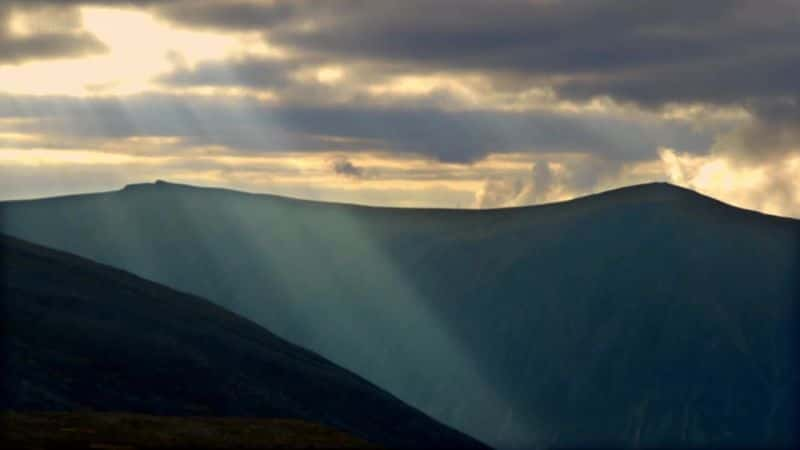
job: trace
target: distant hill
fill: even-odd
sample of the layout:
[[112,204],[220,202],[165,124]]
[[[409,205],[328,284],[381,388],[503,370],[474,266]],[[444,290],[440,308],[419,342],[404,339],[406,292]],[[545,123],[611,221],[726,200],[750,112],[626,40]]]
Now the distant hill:
[[489,443],[504,447],[600,445],[655,446],[755,446],[796,445],[798,382],[797,333],[800,292],[800,222],[738,209],[685,189],[659,183],[630,187],[557,204],[486,211],[376,208],[314,202],[161,183],[128,186],[117,192],[1,204],[3,232],[108,263],[164,284],[205,297],[264,326],[284,338],[315,351],[362,376],[436,418]]
[[[88,429],[95,434],[93,444],[124,443],[148,446],[182,442],[194,449],[199,441],[210,447],[242,443],[242,436],[268,439],[261,447],[288,446],[364,446],[365,440],[375,445],[398,448],[484,448],[479,443],[436,422],[355,375],[310,352],[282,340],[257,325],[204,300],[181,293],[117,270],[68,254],[57,252],[7,237],[0,237],[1,272],[0,287],[2,368],[0,410],[18,410],[27,414],[3,414],[1,438],[20,444],[64,444],[66,439],[85,439]],[[258,419],[235,419],[146,417],[115,414],[87,414],[86,410],[138,412],[152,415],[249,417]],[[74,411],[71,415],[35,414],[26,412]],[[264,419],[296,418],[306,421],[268,421]],[[73,429],[74,433],[66,437],[63,429]],[[335,432],[328,427],[346,431],[351,435]],[[259,447],[256,440],[245,445]]]

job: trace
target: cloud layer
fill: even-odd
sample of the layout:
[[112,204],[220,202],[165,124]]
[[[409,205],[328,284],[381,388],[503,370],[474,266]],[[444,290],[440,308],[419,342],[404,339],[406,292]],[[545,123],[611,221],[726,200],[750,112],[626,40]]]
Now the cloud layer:
[[[450,194],[435,195],[431,183],[424,188],[434,204],[492,207],[553,201],[627,183],[667,179],[774,211],[797,212],[795,157],[800,153],[800,16],[800,3],[793,0],[638,1],[634,0],[443,0],[439,1],[339,0],[174,0],[43,0],[0,5],[0,80],[15,80],[0,99],[0,153],[27,149],[104,152],[136,158],[184,159],[194,155],[240,158],[290,155],[296,165],[320,167],[314,193],[382,189],[390,204],[402,204],[401,180],[445,184]],[[300,173],[259,171],[218,161],[182,167],[179,177],[214,166],[216,182],[259,189],[292,186],[302,196]],[[41,65],[52,59],[75,61],[70,73],[82,94],[56,95],[45,86],[53,76]],[[79,62],[103,53],[148,64],[130,67],[134,82],[112,69],[106,79],[91,72],[99,65]],[[129,34],[146,21],[149,35],[136,42],[113,39],[116,26]],[[363,165],[377,154],[394,169]],[[31,73],[41,76],[41,92],[30,94]],[[79,80],[83,72],[93,83],[82,87]],[[203,52],[206,42],[213,42],[213,51]],[[493,170],[474,169],[490,162]]]
[[59,8],[44,4],[11,1],[0,4],[0,66],[7,64],[17,64],[32,60],[73,57],[105,51],[106,47],[95,37],[80,28],[79,19],[76,10]]
[[618,118],[595,114],[565,114],[549,112],[447,111],[425,108],[387,108],[348,106],[319,106],[269,105],[255,100],[218,98],[204,96],[142,95],[123,98],[0,97],[0,117],[27,119],[26,123],[17,127],[17,131],[29,133],[43,132],[50,136],[74,139],[106,139],[139,136],[165,136],[182,138],[195,146],[222,146],[233,150],[262,152],[294,150],[320,151],[333,149],[376,150],[421,154],[444,161],[465,162],[481,159],[489,154],[525,151],[554,152],[590,152],[611,160],[637,160],[656,157],[660,145],[690,150],[704,149],[711,144],[711,135],[694,131],[688,125]]
[[[353,63],[366,61],[406,72],[478,72],[490,78],[497,89],[520,93],[532,86],[548,86],[562,99],[581,102],[604,97],[650,110],[672,105],[699,105],[743,108],[753,116],[737,146],[756,153],[773,151],[774,147],[756,139],[777,132],[782,136],[777,149],[796,149],[800,94],[800,8],[800,3],[789,0],[729,0],[652,2],[599,0],[521,1],[448,0],[433,2],[347,1],[301,2],[216,2],[168,4],[161,12],[173,21],[194,26],[260,31],[271,42],[305,56]],[[776,111],[790,120],[776,120]]]

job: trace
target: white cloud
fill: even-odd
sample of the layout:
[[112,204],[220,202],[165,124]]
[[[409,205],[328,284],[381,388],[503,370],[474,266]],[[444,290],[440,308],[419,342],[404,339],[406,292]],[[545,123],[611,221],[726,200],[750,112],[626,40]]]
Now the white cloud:
[[680,153],[670,149],[661,149],[660,158],[669,181],[677,185],[681,185],[737,206],[778,215],[800,217],[800,155],[788,154],[758,162],[746,161],[738,161],[725,154],[714,154],[702,156]]

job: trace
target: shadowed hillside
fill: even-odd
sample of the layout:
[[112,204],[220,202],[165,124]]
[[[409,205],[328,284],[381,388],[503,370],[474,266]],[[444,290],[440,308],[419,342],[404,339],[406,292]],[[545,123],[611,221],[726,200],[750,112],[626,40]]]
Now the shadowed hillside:
[[[302,438],[289,446],[312,446],[315,438],[328,436],[331,445],[365,440],[383,446],[402,448],[460,447],[483,448],[479,443],[437,423],[378,388],[318,356],[282,340],[257,325],[204,300],[186,295],[88,260],[1,236],[2,269],[0,307],[2,311],[0,410],[35,411],[126,411],[166,416],[222,416],[301,419],[314,423],[302,425],[298,420],[264,447],[291,440],[287,436]],[[208,422],[207,434],[219,428],[233,440],[248,434],[254,439],[278,430],[276,422],[262,426],[255,420],[148,418],[138,420],[142,433],[152,432],[153,441],[149,445],[158,446],[162,439],[188,439],[186,449],[202,439],[203,420]],[[29,432],[36,421],[42,421],[40,431],[60,432],[52,421],[90,428],[107,437],[120,430],[122,438],[144,439],[141,435],[127,436],[123,430],[134,428],[128,416],[76,414],[71,416],[3,415],[4,435],[13,441],[35,443]],[[333,433],[328,427],[344,430],[360,439]],[[204,441],[210,446],[226,436],[215,435]],[[41,438],[60,440],[59,435],[48,433]],[[164,438],[165,429],[174,433]],[[247,427],[261,427],[251,433]]]
[[737,209],[670,184],[650,184],[617,190],[568,202],[534,207],[478,211],[374,208],[320,203],[161,183],[130,186],[118,192],[2,204],[3,232],[102,261],[179,289],[201,295],[263,325],[284,338],[322,354],[448,424],[498,446],[556,445],[765,446],[794,444],[798,383],[797,346],[797,305],[800,295],[800,222]]
[[313,449],[336,449],[377,448],[345,433],[321,425],[290,419],[264,419],[185,417],[167,417],[122,413],[74,412],[46,413],[0,413],[0,425],[5,433],[0,438],[0,442],[12,449],[49,449],[53,448],[88,449],[94,448],[117,449],[284,449],[294,448]]

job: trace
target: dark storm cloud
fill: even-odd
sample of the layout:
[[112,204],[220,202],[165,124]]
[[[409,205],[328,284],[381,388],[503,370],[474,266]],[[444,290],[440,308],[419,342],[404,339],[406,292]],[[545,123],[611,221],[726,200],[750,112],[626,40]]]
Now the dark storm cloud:
[[201,63],[192,69],[180,68],[159,78],[160,82],[168,85],[181,86],[214,86],[262,88],[279,88],[287,86],[291,81],[288,73],[298,65],[293,62],[259,58],[228,61],[214,61]]
[[241,150],[257,151],[373,149],[422,154],[445,161],[466,162],[478,159],[491,152],[508,152],[534,150],[545,152],[589,152],[611,160],[629,161],[654,158],[659,145],[694,151],[704,150],[712,143],[709,134],[694,131],[684,124],[615,118],[598,115],[568,115],[545,112],[447,111],[432,109],[392,109],[350,106],[311,107],[285,105],[269,106],[254,100],[182,96],[140,95],[124,99],[96,98],[79,99],[64,97],[0,97],[0,117],[34,118],[17,126],[17,131],[89,139],[141,136],[179,136],[191,145],[219,145]]
[[739,105],[759,114],[763,111],[771,109],[770,102],[776,102],[776,106],[788,99],[800,97],[800,45],[800,34],[795,49],[785,49],[777,55],[743,53],[724,61],[708,61],[703,64],[666,67],[634,74],[609,77],[601,77],[571,81],[559,86],[560,95],[565,98],[581,100],[603,95],[652,107],[657,107],[667,103],[708,103],[720,105]]
[[287,1],[277,2],[237,1],[238,0],[224,1],[192,0],[194,1],[175,1],[167,3],[160,9],[160,13],[167,18],[190,25],[200,27],[236,29],[249,29],[262,30],[296,17],[299,13],[303,2],[291,2]]
[[800,98],[800,4],[795,0],[682,0],[660,1],[620,0],[527,0],[487,1],[482,0],[330,1],[316,2],[297,0],[257,4],[253,2],[216,2],[170,4],[164,11],[169,18],[189,24],[264,31],[269,41],[305,54],[345,61],[372,61],[387,64],[403,64],[413,71],[472,70],[499,76],[510,90],[545,84],[552,86],[561,97],[579,101],[606,96],[648,108],[658,108],[667,104],[706,104],[744,107],[765,122],[772,118],[764,112],[785,101]]
[[[551,86],[561,98],[582,101],[604,96],[650,109],[669,104],[704,104],[744,107],[755,119],[730,138],[738,149],[755,154],[800,147],[800,106],[800,2],[793,0],[683,0],[643,2],[638,0],[509,0],[500,2],[484,0],[391,0],[270,1],[44,0],[25,4],[73,6],[81,4],[149,6],[163,17],[183,25],[217,29],[260,31],[271,44],[290,49],[297,61],[373,67],[376,80],[382,74],[477,71],[494,80],[494,88],[511,94],[536,86]],[[449,161],[469,161],[491,152],[527,149],[587,151],[616,160],[649,158],[659,145],[694,149],[704,140],[690,130],[677,138],[677,127],[670,124],[629,123],[611,118],[581,118],[544,113],[442,112],[438,103],[404,103],[401,98],[387,100],[395,109],[378,108],[352,96],[346,108],[321,107],[331,95],[330,89],[291,80],[289,74],[301,64],[257,58],[202,63],[192,69],[181,68],[159,79],[166,86],[242,86],[275,90],[281,98],[298,100],[309,107],[282,107],[232,124],[221,115],[214,124],[198,123],[197,127],[224,128],[218,138],[209,129],[201,140],[225,142],[244,148],[258,148],[264,141],[313,147],[340,146],[317,136],[345,136],[360,139],[363,145],[426,154]],[[0,32],[0,62],[91,52],[103,47],[92,36],[80,32],[35,36],[28,42],[15,42]],[[194,126],[190,114],[175,105],[172,114],[183,114],[181,126]],[[75,124],[85,130],[94,126]],[[251,106],[233,108],[241,112]],[[265,127],[259,133],[254,124]],[[234,139],[233,128],[241,133]]]
[[[778,125],[783,125],[800,124],[800,96],[793,98],[785,98],[772,102],[752,102],[751,107],[757,112],[760,117],[769,122]],[[799,72],[796,80],[800,80],[800,74]]]
[[[0,4],[0,64],[16,64],[31,60],[78,56],[105,51],[106,47],[92,35],[79,29],[75,20],[74,14],[70,11],[59,11],[59,14],[50,16],[46,24],[37,23],[34,31],[24,35],[13,34],[11,27],[12,13],[28,14],[35,10],[34,6],[28,3],[16,2]],[[39,21],[43,18],[40,14]]]
[[679,31],[717,20],[735,6],[734,2],[714,0],[697,2],[682,0],[666,2],[616,1],[515,1],[445,0],[435,2],[412,0],[405,2],[379,1],[375,2],[341,1],[306,4],[305,8],[295,7],[294,24],[313,19],[313,27],[298,27],[286,22],[275,28],[269,36],[277,41],[294,47],[350,56],[398,60],[409,60],[452,68],[512,70],[527,73],[593,72],[693,60],[722,52],[733,54],[727,43],[694,37]]
[[[680,82],[674,75],[692,73],[692,68],[735,69],[716,72],[717,86],[708,86],[727,102],[730,90],[753,94],[791,91],[782,75],[797,72],[800,37],[800,3],[793,0],[680,0],[644,2],[637,0],[488,1],[482,0],[332,1],[314,2],[297,0],[264,3],[244,2],[182,2],[168,5],[164,11],[172,19],[194,24],[198,15],[203,17],[202,24],[267,31],[271,40],[300,50],[354,58],[409,61],[438,67],[510,71],[530,75],[595,75],[596,90],[590,91],[591,81],[582,85],[586,93],[613,93],[617,90],[604,88],[603,80],[627,79],[639,84],[646,74],[676,81],[662,88],[676,96],[714,100],[715,95],[699,90],[697,84],[708,85],[708,78],[697,77]],[[780,88],[766,82],[768,75],[781,77]],[[751,65],[753,58],[762,58],[758,70]],[[640,97],[631,91],[632,100]]]
[[691,131],[688,127],[621,120],[602,116],[574,116],[543,112],[512,113],[491,111],[471,111],[455,112],[430,109],[310,108],[285,108],[279,115],[286,126],[325,135],[337,136],[341,135],[386,143],[389,149],[425,154],[447,161],[468,161],[481,158],[490,152],[507,152],[531,150],[556,152],[583,151],[602,155],[610,159],[634,160],[652,157],[660,145],[691,149],[705,148],[710,142],[707,136]]

